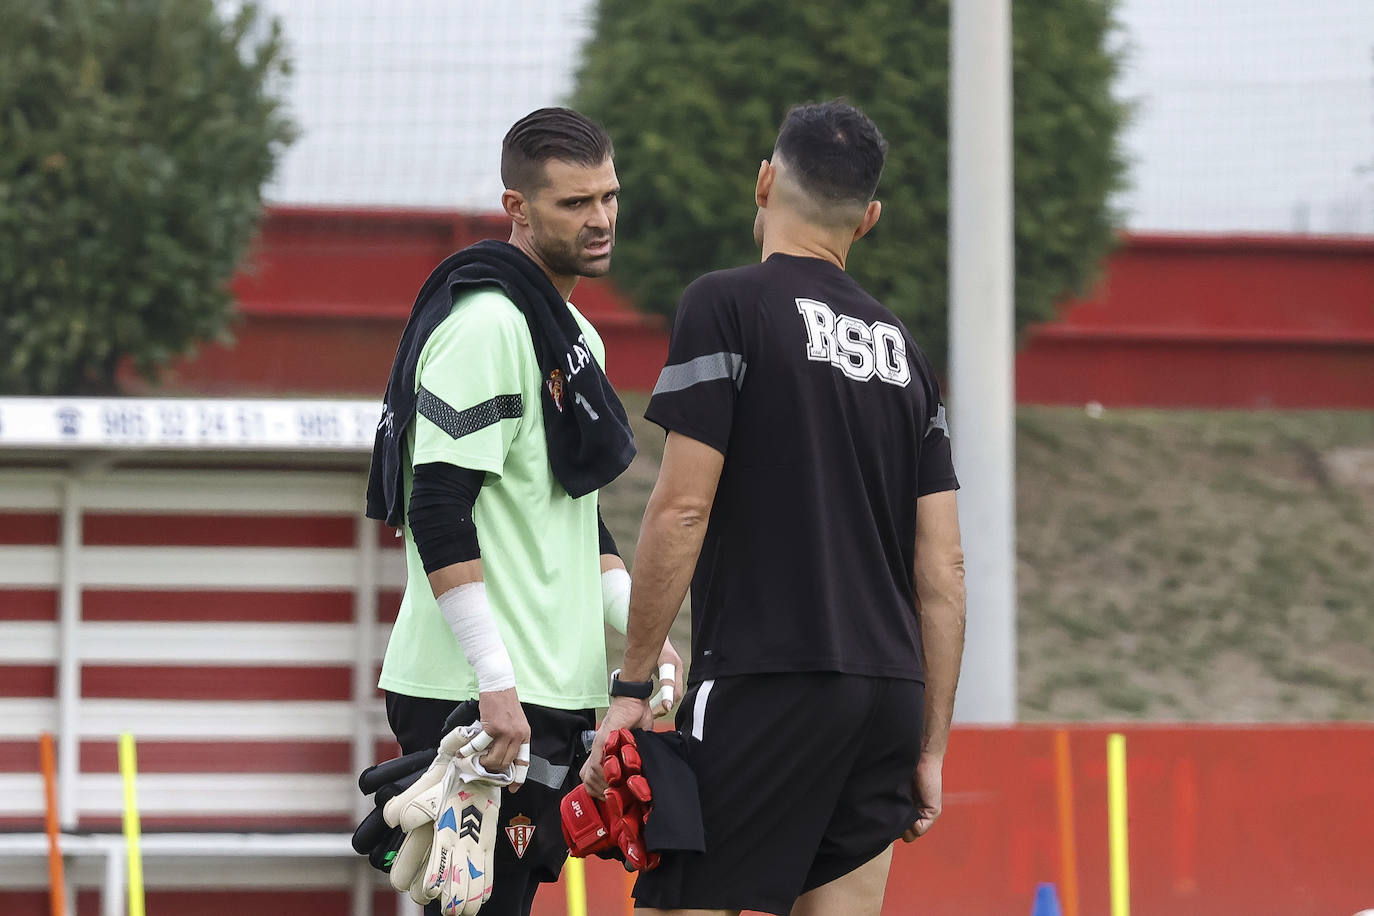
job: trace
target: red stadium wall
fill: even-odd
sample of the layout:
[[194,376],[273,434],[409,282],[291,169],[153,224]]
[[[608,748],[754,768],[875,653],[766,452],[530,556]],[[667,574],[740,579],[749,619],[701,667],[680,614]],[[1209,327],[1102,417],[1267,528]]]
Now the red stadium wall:
[[1080,404],[1092,400],[1114,406],[1342,408],[1374,409],[1374,240],[1234,237],[1132,236],[1107,264],[1099,290],[1085,301],[1068,304],[1057,321],[1032,330],[1017,363],[1017,395],[1022,403]]
[[[1023,403],[1078,404],[1094,400],[1110,406],[1374,408],[1374,240],[1135,235],[1108,261],[1095,294],[1067,304],[1059,320],[1031,329],[1017,362],[1017,399]],[[233,286],[241,302],[233,347],[207,346],[197,359],[177,365],[165,379],[168,390],[209,394],[299,394],[378,395],[415,292],[432,267],[446,254],[477,239],[507,235],[507,224],[497,216],[430,211],[275,208],[269,210],[255,252]],[[651,389],[667,351],[664,322],[634,312],[608,281],[583,281],[574,297],[606,339],[610,377],[622,389]]]
[[[493,215],[476,216],[434,211],[357,211],[271,208],[247,265],[232,284],[240,303],[232,347],[207,346],[196,359],[174,366],[164,382],[169,390],[218,395],[313,394],[379,396],[417,289],[435,265],[448,254],[479,239],[508,237],[510,224]],[[574,296],[575,303],[594,323],[606,344],[611,381],[627,388],[651,388],[667,352],[663,321],[631,311],[606,281],[582,281]]]

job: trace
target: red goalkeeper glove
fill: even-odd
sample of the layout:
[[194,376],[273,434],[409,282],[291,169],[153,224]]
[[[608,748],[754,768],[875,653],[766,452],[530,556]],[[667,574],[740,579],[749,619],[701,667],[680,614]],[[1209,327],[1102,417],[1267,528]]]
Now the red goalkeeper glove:
[[651,870],[659,864],[660,856],[647,850],[643,837],[644,825],[652,809],[652,791],[642,772],[642,763],[633,735],[629,730],[621,729],[611,734],[606,744],[603,765],[607,786],[605,803],[594,800],[581,785],[564,798],[561,807],[563,833],[571,855],[578,857],[615,851],[622,857],[628,870]]

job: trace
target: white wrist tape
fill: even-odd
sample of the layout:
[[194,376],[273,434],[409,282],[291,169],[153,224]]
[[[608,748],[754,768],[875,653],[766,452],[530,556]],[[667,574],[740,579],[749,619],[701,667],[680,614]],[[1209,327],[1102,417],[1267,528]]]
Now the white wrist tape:
[[601,573],[601,587],[603,602],[603,611],[606,624],[620,634],[625,635],[628,627],[628,615],[631,586],[631,578],[624,568],[613,568]]
[[443,616],[469,663],[477,675],[479,692],[485,693],[510,689],[516,686],[514,668],[491,613],[484,582],[472,582],[448,590],[438,598],[438,604]]

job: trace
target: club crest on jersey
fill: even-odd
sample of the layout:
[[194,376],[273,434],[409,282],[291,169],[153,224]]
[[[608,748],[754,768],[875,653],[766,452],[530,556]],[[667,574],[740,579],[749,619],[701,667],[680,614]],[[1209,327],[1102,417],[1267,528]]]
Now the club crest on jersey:
[[515,815],[504,829],[507,836],[513,847],[518,858],[522,858],[531,842],[535,829],[529,818],[523,815]]
[[563,372],[559,369],[553,369],[545,383],[546,387],[557,410],[561,413],[563,409],[565,385]]

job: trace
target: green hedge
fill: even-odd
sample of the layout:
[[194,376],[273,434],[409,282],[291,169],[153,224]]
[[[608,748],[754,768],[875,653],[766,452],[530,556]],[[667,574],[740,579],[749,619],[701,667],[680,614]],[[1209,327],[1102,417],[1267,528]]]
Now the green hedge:
[[230,21],[221,20],[211,0],[0,0],[0,233],[0,390],[13,393],[104,393],[114,390],[117,367],[126,356],[143,376],[153,378],[159,366],[204,340],[223,338],[233,302],[226,285],[254,233],[261,210],[261,189],[293,131],[273,88],[288,71],[278,28],[248,4]]

